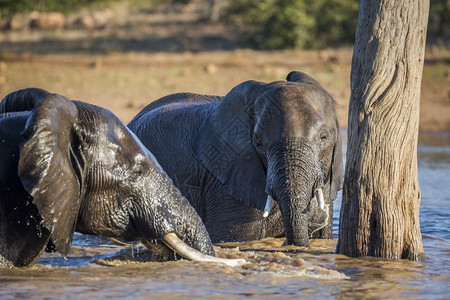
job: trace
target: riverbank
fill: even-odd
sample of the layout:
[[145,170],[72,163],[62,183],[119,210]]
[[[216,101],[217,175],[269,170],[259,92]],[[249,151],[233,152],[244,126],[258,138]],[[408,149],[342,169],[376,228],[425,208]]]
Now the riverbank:
[[[139,110],[152,101],[162,96],[179,91],[224,95],[237,84],[248,79],[266,81],[283,80],[291,70],[299,70],[307,73],[319,80],[336,100],[340,123],[344,128],[347,123],[348,102],[350,97],[350,78],[352,47],[306,51],[302,50],[258,51],[240,48],[235,32],[225,24],[208,20],[201,9],[194,7],[170,10],[159,7],[135,9],[127,7],[116,6],[102,12],[81,12],[77,15],[65,17],[72,23],[61,28],[43,29],[25,27],[0,31],[0,98],[15,90],[32,86],[39,87],[64,95],[69,98],[81,100],[109,108],[125,122],[129,121]],[[450,131],[450,50],[446,47],[429,46],[427,50],[421,92],[420,130],[424,132]]]

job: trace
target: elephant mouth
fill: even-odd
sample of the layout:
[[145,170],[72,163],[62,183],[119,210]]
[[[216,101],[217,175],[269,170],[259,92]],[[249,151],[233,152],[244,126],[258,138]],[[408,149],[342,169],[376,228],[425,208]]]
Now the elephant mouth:
[[[327,214],[326,220],[328,223],[328,218],[329,218],[328,214],[328,210],[326,207],[325,201],[324,200],[323,191],[321,187],[320,187],[315,190],[312,198],[311,201],[317,201],[318,207],[322,210]],[[272,208],[275,200],[274,199],[271,195],[268,195],[263,213],[263,217],[265,218],[269,215]]]
[[310,224],[310,229],[312,229],[311,233],[309,234],[310,238],[313,238],[314,234],[328,225],[329,221],[330,214],[329,213],[329,204],[326,204],[324,200],[323,191],[321,187],[317,189],[316,189],[314,193],[314,195],[311,201],[317,201],[318,208],[325,213],[325,217],[322,222],[323,223],[314,224]]

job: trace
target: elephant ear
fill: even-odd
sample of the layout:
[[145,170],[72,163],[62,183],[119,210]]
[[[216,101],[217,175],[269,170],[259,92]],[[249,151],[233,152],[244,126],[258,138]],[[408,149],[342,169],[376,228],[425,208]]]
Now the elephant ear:
[[69,100],[61,96],[53,94],[47,94],[32,111],[26,122],[25,128],[22,134],[25,140],[20,149],[18,173],[24,188],[33,198],[33,203],[37,206],[39,213],[43,219],[42,224],[50,231],[52,240],[57,249],[61,254],[66,255],[72,241],[76,221],[80,204],[80,186],[75,172],[72,167],[71,150],[71,141],[73,133],[73,126],[77,120],[78,112],[76,106]]
[[210,114],[201,126],[194,142],[194,152],[198,158],[210,172],[214,174],[228,189],[231,195],[250,206],[263,211],[268,197],[265,192],[266,176],[265,168],[256,151],[251,143],[253,128],[251,115],[253,110],[253,100],[251,94],[263,83],[248,81],[237,86],[230,91]]
[[36,88],[29,88],[25,89],[19,90],[9,94],[1,101],[0,106],[0,114],[14,112],[29,111],[38,106],[40,102],[44,100],[46,96],[51,94],[47,91],[42,89]]
[[336,143],[334,147],[332,161],[330,177],[330,199],[335,200],[337,196],[338,191],[343,188],[343,180],[344,172],[343,167],[342,144],[342,139],[339,132],[337,132],[338,138]]
[[290,82],[296,82],[310,84],[318,87],[322,89],[323,89],[322,85],[317,81],[313,78],[305,73],[296,71],[292,71],[287,75],[286,80]]

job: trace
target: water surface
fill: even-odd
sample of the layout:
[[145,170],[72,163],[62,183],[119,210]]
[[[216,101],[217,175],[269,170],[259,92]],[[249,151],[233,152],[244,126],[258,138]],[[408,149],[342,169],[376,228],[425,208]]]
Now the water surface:
[[[65,259],[55,254],[45,254],[34,267],[0,271],[0,299],[27,298],[121,298],[125,299],[144,298],[242,298],[294,299],[303,298],[396,298],[441,299],[450,298],[450,203],[450,134],[434,134],[420,136],[418,152],[419,162],[419,179],[422,196],[420,218],[423,241],[426,256],[425,260],[417,262],[402,260],[395,261],[375,258],[352,258],[334,254],[336,241],[313,240],[310,249],[282,245],[284,239],[268,239],[246,243],[223,244],[215,251],[222,257],[245,257],[249,263],[242,267],[233,268],[220,265],[183,261],[160,263],[148,262],[148,254],[140,244],[121,245],[104,238],[76,234],[69,256]],[[334,202],[334,231],[337,235],[340,198]]]

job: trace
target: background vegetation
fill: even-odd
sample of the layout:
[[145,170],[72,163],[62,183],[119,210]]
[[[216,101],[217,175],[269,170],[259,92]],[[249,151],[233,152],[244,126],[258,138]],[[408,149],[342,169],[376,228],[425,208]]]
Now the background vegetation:
[[242,29],[243,39],[249,46],[259,49],[278,49],[299,47],[304,48],[314,48],[339,44],[352,43],[354,37],[358,16],[359,0],[318,0],[314,1],[302,0],[237,0],[230,3],[227,16],[237,24]]
[[2,16],[9,16],[16,13],[27,12],[35,10],[41,12],[52,11],[56,11],[69,12],[79,8],[84,5],[91,4],[97,1],[93,0],[60,0],[62,1],[54,0],[0,0],[0,12]]
[[[353,43],[359,10],[359,0],[234,0],[228,2],[229,4],[223,16],[223,21],[233,24],[241,33],[241,40],[244,45],[257,49],[313,48],[320,48]],[[117,2],[121,0],[0,0],[0,16],[10,16],[16,13],[27,12],[35,10],[43,12],[54,11],[60,11],[66,13],[76,10],[86,5],[98,7],[113,2]],[[428,35],[433,41],[449,39],[450,0],[431,0],[429,30]],[[196,0],[152,0],[153,3],[180,4],[186,4]],[[143,0],[127,0],[134,4],[148,2]]]

